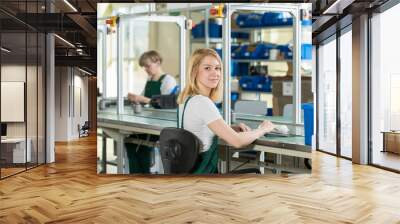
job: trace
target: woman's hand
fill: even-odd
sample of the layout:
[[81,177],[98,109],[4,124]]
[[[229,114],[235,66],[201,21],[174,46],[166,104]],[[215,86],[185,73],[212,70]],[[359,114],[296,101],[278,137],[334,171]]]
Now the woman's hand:
[[272,122],[266,120],[262,122],[258,127],[258,129],[261,129],[264,133],[268,133],[272,131],[273,130],[275,126]]
[[150,103],[150,101],[151,99],[141,95],[137,95],[132,93],[128,93],[128,100],[132,102],[137,104],[141,103],[146,104]]

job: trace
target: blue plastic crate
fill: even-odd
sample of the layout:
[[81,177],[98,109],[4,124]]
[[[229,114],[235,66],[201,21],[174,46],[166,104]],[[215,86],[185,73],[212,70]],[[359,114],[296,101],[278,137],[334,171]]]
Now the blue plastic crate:
[[243,32],[231,32],[231,38],[236,38],[245,39],[249,39],[250,36],[249,33]]
[[314,126],[313,113],[314,108],[312,103],[304,103],[302,104],[302,108],[304,111],[304,125],[305,143],[306,145],[310,145],[312,144],[313,128]]
[[244,76],[240,78],[239,83],[240,87],[244,90],[251,90],[265,92],[271,92],[271,80],[268,78],[264,76]]
[[292,59],[293,57],[293,53],[291,47],[288,45],[280,45],[276,47],[283,55],[285,59]]
[[253,44],[248,46],[247,50],[244,54],[244,58],[251,59],[269,59],[269,53],[270,49],[272,49],[276,47],[276,45],[268,43],[260,43],[256,44]]
[[311,26],[312,24],[312,20],[310,19],[305,19],[301,21],[301,25],[304,26]]
[[222,48],[216,48],[214,49],[218,54],[222,59]]
[[240,27],[243,27],[245,23],[245,21],[247,18],[247,14],[239,14],[236,19],[236,25]]
[[237,59],[241,59],[245,58],[245,54],[247,51],[248,45],[243,45],[237,48],[233,51],[231,51],[231,54],[232,58]]
[[[221,38],[222,36],[222,25],[220,25],[214,22],[210,21],[208,25],[208,30],[210,39],[211,38]],[[192,34],[193,38],[204,38],[205,36],[205,27],[204,20],[197,24],[196,24],[192,30]]]
[[312,44],[302,44],[301,49],[301,59],[310,60],[312,59]]
[[248,14],[239,14],[237,18],[236,19],[236,24],[240,27],[258,27],[262,26],[262,14],[255,13],[252,13]]
[[293,18],[290,14],[281,12],[267,12],[263,14],[262,21],[262,25],[265,26],[288,26],[293,24]]
[[267,108],[267,112],[266,116],[273,116],[273,108]]
[[231,75],[234,76],[248,76],[249,74],[249,63],[245,62],[236,62],[232,61],[231,64]]

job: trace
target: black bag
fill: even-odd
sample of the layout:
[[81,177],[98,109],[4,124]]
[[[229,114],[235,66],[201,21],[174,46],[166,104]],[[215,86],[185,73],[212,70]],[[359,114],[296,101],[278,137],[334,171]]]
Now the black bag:
[[150,103],[152,107],[159,109],[174,109],[178,107],[177,101],[177,97],[175,94],[171,94],[169,95],[156,95],[152,96]]
[[164,170],[164,174],[176,174],[191,173],[191,172],[195,166],[199,153],[201,146],[202,148],[201,140],[191,132],[183,129],[183,122],[185,109],[187,104],[191,97],[186,100],[184,107],[181,123],[181,128],[170,127],[162,129],[160,136],[160,152]]

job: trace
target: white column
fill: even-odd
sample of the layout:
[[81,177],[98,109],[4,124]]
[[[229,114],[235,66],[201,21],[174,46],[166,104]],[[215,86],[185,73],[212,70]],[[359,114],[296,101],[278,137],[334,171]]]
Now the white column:
[[353,20],[352,29],[353,32],[352,37],[352,73],[353,71],[352,90],[353,97],[352,106],[352,145],[353,149],[352,154],[352,159],[354,163],[361,164],[368,164],[368,37],[368,15],[363,15]]
[[50,33],[46,35],[46,77],[46,84],[47,88],[46,97],[46,152],[46,163],[51,163],[55,161],[54,135],[55,131],[55,74],[54,70],[55,66],[55,56],[54,52],[55,48],[54,39],[54,35]]

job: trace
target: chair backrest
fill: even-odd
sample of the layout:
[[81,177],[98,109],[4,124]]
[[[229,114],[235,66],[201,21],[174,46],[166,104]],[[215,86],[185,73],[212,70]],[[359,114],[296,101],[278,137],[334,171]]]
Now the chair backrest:
[[85,122],[82,127],[82,129],[89,129],[90,127],[89,123],[90,125],[89,121],[85,121]]
[[163,128],[160,134],[160,153],[165,175],[166,174],[184,174],[191,173],[194,167],[198,157],[201,145],[201,141],[191,132],[181,128]]
[[259,115],[266,115],[267,111],[267,102],[265,101],[259,101],[243,100],[239,100],[235,103],[234,110],[235,112],[240,113],[252,114]]

